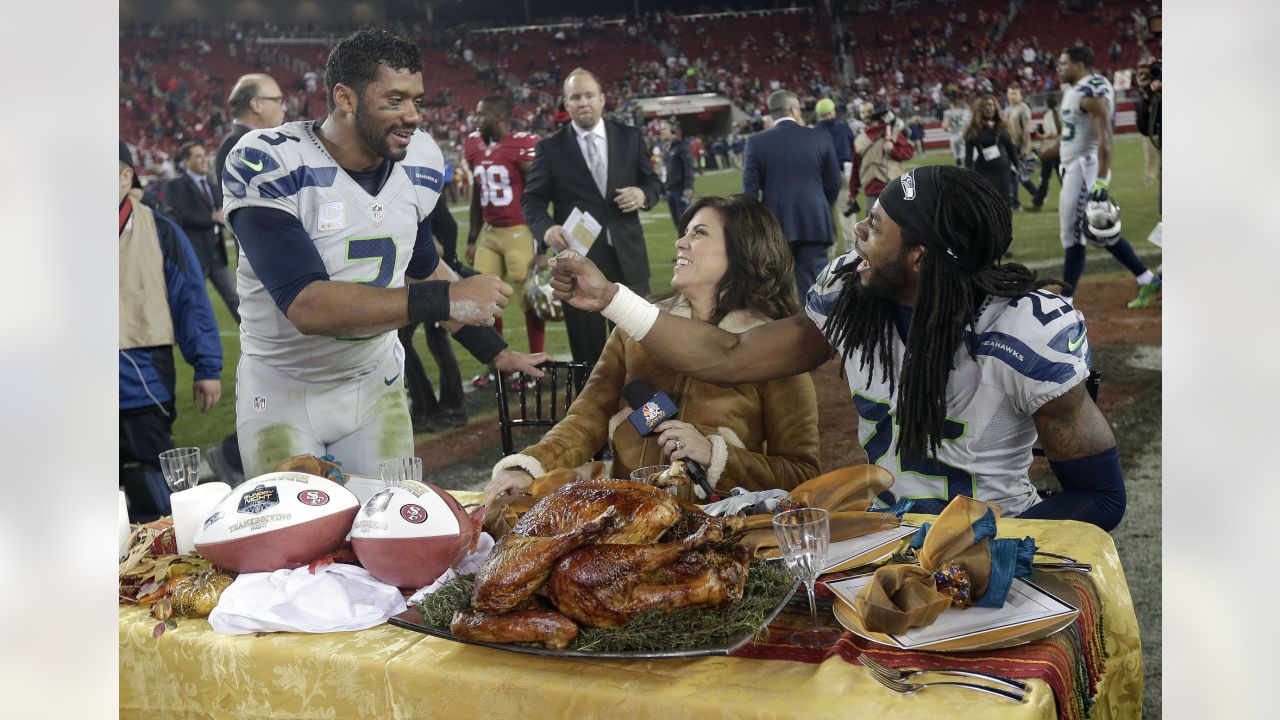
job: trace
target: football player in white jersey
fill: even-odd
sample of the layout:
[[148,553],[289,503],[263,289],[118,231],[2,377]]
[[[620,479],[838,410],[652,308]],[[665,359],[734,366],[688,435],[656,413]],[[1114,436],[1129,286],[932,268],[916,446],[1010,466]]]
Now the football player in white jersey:
[[298,454],[332,455],[351,473],[377,475],[381,460],[413,455],[413,439],[402,377],[403,351],[395,331],[410,322],[444,322],[461,344],[482,360],[502,370],[542,375],[534,366],[547,356],[512,353],[491,326],[513,291],[499,279],[477,275],[461,280],[439,257],[430,236],[429,217],[442,192],[444,161],[432,137],[418,130],[423,87],[420,50],[410,41],[376,29],[343,38],[332,50],[326,66],[330,115],[323,121],[304,121],[248,132],[230,153],[223,174],[226,214],[242,245],[237,283],[241,302],[241,355],[237,379],[237,430],[246,477],[251,478]]
[[1068,287],[1063,289],[1063,296],[1072,296],[1085,267],[1086,243],[1103,247],[1135,276],[1139,285],[1139,295],[1127,305],[1130,309],[1146,308],[1162,288],[1162,280],[1139,259],[1128,242],[1120,233],[1119,208],[1109,200],[1109,187],[1113,145],[1114,90],[1105,77],[1093,71],[1093,53],[1086,47],[1073,47],[1059,55],[1057,70],[1062,87],[1060,158],[1061,190],[1059,203],[1060,235],[1065,254],[1063,278]]
[[[1061,297],[1041,288],[1052,283],[1020,265],[999,263],[1013,237],[1007,200],[973,171],[947,166],[924,166],[891,180],[866,219],[858,223],[855,250],[832,261],[808,292],[805,312],[737,334],[668,315],[620,286],[609,283],[585,258],[566,252],[552,260],[557,297],[585,310],[600,310],[662,363],[698,379],[728,385],[783,377],[815,369],[840,352],[860,419],[859,437],[869,459],[895,474],[895,484],[878,499],[886,505],[910,497],[919,512],[938,512],[957,494],[997,503],[1008,513],[1025,517],[1078,519],[1110,530],[1124,517],[1125,492],[1114,435],[1085,389],[1090,359],[1083,316]],[[1039,438],[1064,491],[1042,500],[1028,479],[1032,445]]]

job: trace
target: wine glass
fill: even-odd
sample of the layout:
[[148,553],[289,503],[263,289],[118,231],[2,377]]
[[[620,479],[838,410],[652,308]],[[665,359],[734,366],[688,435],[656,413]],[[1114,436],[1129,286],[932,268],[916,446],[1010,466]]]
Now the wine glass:
[[158,455],[162,471],[166,481],[173,492],[179,492],[193,488],[198,484],[200,460],[200,449],[196,447],[183,447],[164,451]]
[[790,572],[805,584],[811,613],[811,629],[794,632],[790,638],[795,644],[809,648],[823,648],[832,646],[844,633],[839,629],[819,626],[816,609],[814,586],[817,578],[824,569],[830,536],[828,512],[820,508],[799,508],[774,515],[772,524],[784,560]]
[[422,460],[418,457],[401,457],[383,461],[380,465],[380,474],[384,487],[389,487],[405,481],[422,482]]

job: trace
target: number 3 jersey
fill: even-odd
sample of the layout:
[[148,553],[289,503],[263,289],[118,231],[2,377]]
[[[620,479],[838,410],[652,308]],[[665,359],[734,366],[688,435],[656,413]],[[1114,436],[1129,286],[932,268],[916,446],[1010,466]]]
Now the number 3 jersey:
[[[1009,515],[1021,513],[1040,500],[1028,478],[1032,446],[1038,436],[1031,416],[1045,403],[1060,396],[1087,377],[1091,360],[1083,315],[1058,295],[1038,290],[1019,298],[988,298],[981,309],[971,338],[976,351],[976,359],[964,347],[957,349],[947,389],[947,415],[943,440],[935,458],[920,458],[897,450],[896,406],[901,385],[896,381],[892,394],[878,364],[870,378],[856,351],[844,365],[859,420],[859,439],[870,460],[893,473],[895,483],[879,500],[887,505],[899,498],[915,498],[917,512],[939,512],[956,494],[999,503]],[[822,330],[846,279],[831,276],[848,262],[858,263],[858,256],[852,252],[833,261],[819,276],[806,297],[806,314]],[[894,376],[900,371],[905,347],[897,331],[893,333]]]
[[[337,165],[313,131],[314,121],[303,121],[246,133],[228,156],[223,177],[226,216],[241,208],[255,207],[279,210],[297,218],[313,242],[330,280],[386,287],[401,287],[415,246],[419,225],[434,209],[443,185],[443,154],[427,133],[414,132],[404,160],[396,163],[376,196],[372,196]],[[237,275],[241,317],[241,351],[287,374],[314,382],[341,381],[366,374],[390,357],[398,340],[395,331],[371,337],[341,339],[300,333],[277,306],[241,250]]]
[[511,132],[496,143],[487,143],[477,130],[467,136],[464,145],[464,156],[479,186],[483,221],[495,227],[511,227],[525,224],[521,208],[521,199],[525,180],[519,164],[535,159],[536,145],[539,139],[536,135],[524,132]]

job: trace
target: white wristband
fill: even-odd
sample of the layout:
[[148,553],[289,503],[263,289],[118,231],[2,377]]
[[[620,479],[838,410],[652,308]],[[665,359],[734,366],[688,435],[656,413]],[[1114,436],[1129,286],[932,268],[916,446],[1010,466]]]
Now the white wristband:
[[642,298],[621,283],[615,283],[617,291],[610,304],[601,311],[602,315],[637,341],[641,341],[656,321],[659,311],[657,307]]

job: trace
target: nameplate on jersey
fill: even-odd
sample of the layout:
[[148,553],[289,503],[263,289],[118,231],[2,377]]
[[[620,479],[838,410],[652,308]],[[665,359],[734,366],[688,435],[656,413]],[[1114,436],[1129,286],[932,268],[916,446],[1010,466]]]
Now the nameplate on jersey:
[[340,230],[345,228],[345,210],[343,201],[323,203],[319,206],[317,229],[320,231]]

